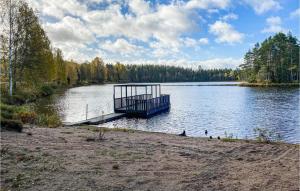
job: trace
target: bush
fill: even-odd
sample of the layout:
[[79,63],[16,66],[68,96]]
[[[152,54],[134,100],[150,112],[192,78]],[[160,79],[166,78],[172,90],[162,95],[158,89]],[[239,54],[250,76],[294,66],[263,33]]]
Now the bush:
[[36,121],[38,125],[45,126],[50,128],[54,128],[60,126],[61,124],[61,122],[59,116],[58,116],[54,114],[52,115],[41,114],[39,115],[38,116]]
[[53,83],[49,86],[53,89],[57,89],[58,88],[57,84]]
[[35,120],[36,122],[37,114],[35,112],[27,111],[21,111],[23,112],[19,112],[17,115],[18,120],[19,119],[24,123],[34,124]]
[[258,142],[270,143],[273,135],[273,133],[267,129],[263,128],[255,128],[254,131],[257,135],[256,139],[257,139]]
[[46,96],[50,95],[54,93],[54,91],[52,87],[47,85],[45,85],[40,88],[40,93],[42,96]]
[[1,118],[8,119],[12,119],[14,115],[14,114],[17,110],[17,107],[15,106],[8,105],[1,103],[0,106],[1,114]]
[[12,95],[12,97],[10,99],[10,104],[21,105],[25,103],[26,103],[27,100],[26,97],[25,97],[21,95]]
[[21,121],[17,120],[5,119],[1,118],[1,129],[10,130],[20,132],[22,132],[23,127]]
[[11,96],[7,95],[1,97],[1,102],[6,103],[4,104],[15,105],[21,105],[27,103],[36,99],[36,94],[35,96],[34,92],[21,92],[19,91],[15,94]]
[[14,118],[13,117],[13,113],[9,111],[5,110],[1,110],[1,118],[10,119]]

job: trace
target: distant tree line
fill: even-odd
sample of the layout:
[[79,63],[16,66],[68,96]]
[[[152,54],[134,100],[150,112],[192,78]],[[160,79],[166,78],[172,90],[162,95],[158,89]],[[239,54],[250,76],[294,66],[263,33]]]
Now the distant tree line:
[[[90,62],[80,64],[73,61],[67,61],[63,59],[63,54],[61,50],[53,47],[46,33],[40,23],[37,15],[32,8],[29,7],[27,3],[21,0],[17,1],[1,0],[0,5],[1,22],[0,43],[1,82],[2,86],[9,84],[10,75],[12,80],[12,87],[14,92],[18,89],[30,89],[35,90],[48,84],[65,85],[73,85],[91,83],[120,82],[175,82],[198,81],[225,81],[237,79],[237,72],[230,69],[223,69],[203,70],[200,68],[196,70],[192,69],[172,66],[152,65],[125,65],[118,62],[114,64],[105,64],[101,58],[97,57]],[[2,90],[8,90],[6,85]]]
[[240,65],[241,70],[239,73],[240,80],[245,80],[251,82],[263,82],[282,83],[299,82],[299,42],[297,38],[293,37],[291,33],[286,34],[282,33],[275,34],[276,35],[265,40],[260,44],[259,43],[255,44],[254,48],[248,51],[245,55],[244,60],[244,64]]
[[93,78],[93,75],[90,75],[88,69],[93,70],[94,66],[90,67],[91,64],[98,62],[103,63],[102,59],[96,58],[89,64],[79,64],[81,73],[79,80],[81,81],[98,82],[171,82],[206,81],[231,81],[237,79],[237,74],[234,70],[228,69],[216,69],[206,70],[198,69],[198,70],[173,66],[153,65],[125,65],[120,63],[112,64],[102,64],[98,70],[101,73],[98,78]]

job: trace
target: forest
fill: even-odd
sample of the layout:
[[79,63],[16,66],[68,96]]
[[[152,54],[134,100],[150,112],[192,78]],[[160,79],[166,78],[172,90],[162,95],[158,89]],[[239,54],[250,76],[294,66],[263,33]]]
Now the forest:
[[240,65],[241,70],[239,75],[241,80],[244,80],[249,82],[278,83],[284,83],[299,82],[299,40],[290,33],[286,34],[282,33],[278,33],[275,35],[265,40],[260,44],[256,43],[253,49],[249,50],[244,57],[244,64]]
[[145,82],[182,82],[213,81],[226,81],[241,80],[251,82],[265,82],[282,83],[299,81],[299,42],[297,38],[293,37],[291,33],[287,34],[279,33],[272,37],[270,37],[260,44],[258,42],[254,48],[248,51],[245,55],[245,62],[237,69],[215,69],[205,70],[200,66],[196,69],[175,66],[159,65],[126,65],[119,62],[115,63],[106,63],[99,57],[94,58],[93,60],[82,63],[78,63],[72,60],[65,60],[61,50],[52,46],[48,37],[41,25],[38,17],[34,10],[24,1],[15,1],[11,6],[5,0],[0,3],[1,9],[0,53],[1,73],[1,91],[2,95],[17,94],[21,91],[29,91],[38,94],[49,94],[47,87],[85,85],[93,83],[108,83]]
[[32,8],[31,9],[25,1],[16,1],[12,6],[12,10],[6,1],[1,1],[1,20],[3,21],[0,39],[1,43],[1,55],[0,59],[1,67],[1,92],[7,94],[10,88],[12,93],[25,90],[38,91],[45,86],[53,85],[57,86],[74,85],[81,85],[93,83],[118,82],[124,83],[127,82],[175,82],[198,81],[225,81],[237,79],[237,73],[230,69],[222,69],[202,70],[200,66],[197,70],[193,69],[173,66],[151,65],[125,65],[118,62],[113,64],[104,62],[100,57],[96,57],[92,61],[83,63],[77,63],[74,61],[68,61],[63,58],[63,53],[60,49],[53,47],[46,33],[41,25],[38,17]]

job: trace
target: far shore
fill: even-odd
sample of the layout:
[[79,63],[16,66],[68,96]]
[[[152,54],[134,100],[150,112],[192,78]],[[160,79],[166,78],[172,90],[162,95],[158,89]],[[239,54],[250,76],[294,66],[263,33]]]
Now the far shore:
[[[217,81],[219,82],[213,81],[201,81],[197,82],[151,82],[155,84],[160,84],[163,86],[232,86],[251,87],[300,87],[300,83],[254,83],[235,81]],[[114,82],[116,83],[110,82],[104,82],[104,83],[97,84],[99,83],[91,83],[76,85],[69,87],[70,88],[80,87],[84,86],[97,85],[118,84],[135,83],[133,82]],[[184,83],[195,83],[193,84],[182,84]],[[206,84],[196,84],[198,83],[208,83]],[[145,83],[143,82],[136,82],[139,83]],[[152,83],[150,82],[146,82],[150,84]],[[213,84],[208,84],[210,83],[215,83]],[[171,84],[174,83],[176,84]]]
[[[161,86],[232,86],[249,87],[300,87],[300,83],[254,83],[242,82],[238,82],[234,83],[234,82],[226,84],[222,84],[222,82],[216,82],[216,84],[164,84]],[[229,81],[224,81],[227,82]],[[175,81],[174,83],[176,83]]]
[[[36,128],[25,128],[23,133],[5,131],[1,132],[1,178],[0,185],[2,190],[132,190],[236,190],[299,190],[299,145],[282,143],[260,143],[255,141],[239,140],[220,140],[216,139],[184,137],[168,134],[138,131],[126,129],[119,129],[97,128],[88,126],[80,127]],[[99,129],[105,134],[100,141],[99,137]]]

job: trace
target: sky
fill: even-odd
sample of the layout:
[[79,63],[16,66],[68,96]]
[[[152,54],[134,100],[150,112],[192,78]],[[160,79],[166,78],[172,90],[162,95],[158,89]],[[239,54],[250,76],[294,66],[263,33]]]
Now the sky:
[[97,56],[102,58],[107,63],[113,63],[117,61],[126,64],[150,64],[173,65],[184,67],[201,67],[206,69],[219,68],[235,68],[242,63],[244,54],[257,42],[261,42],[266,38],[278,32],[290,32],[299,39],[299,21],[300,15],[299,0],[153,0],[149,1],[143,0],[28,0],[29,4],[36,10],[40,18],[41,22],[51,41],[53,46],[62,50],[65,59],[81,62],[90,61]]

